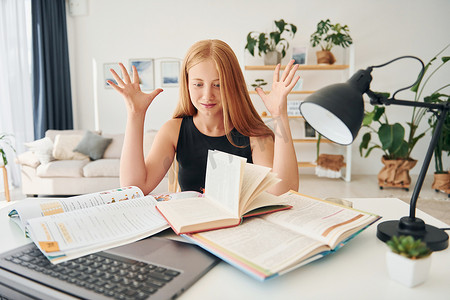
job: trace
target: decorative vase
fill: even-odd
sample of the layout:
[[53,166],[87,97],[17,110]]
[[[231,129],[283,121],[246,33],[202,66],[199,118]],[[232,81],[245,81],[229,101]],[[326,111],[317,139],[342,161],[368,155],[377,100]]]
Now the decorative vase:
[[331,65],[335,63],[336,61],[336,60],[332,52],[330,51],[317,51],[316,53],[317,59],[317,63],[320,64],[329,64]]
[[276,65],[280,63],[281,63],[281,53],[277,51],[268,51],[264,56],[264,64],[267,65]]
[[450,173],[448,172],[446,173],[435,173],[434,176],[434,182],[433,180],[432,188],[436,190],[436,191],[440,191],[447,194],[450,194]]
[[411,183],[411,179],[409,175],[409,171],[417,164],[417,160],[409,159],[400,159],[392,160],[386,159],[383,155],[382,162],[384,166],[381,170],[378,175],[378,183],[380,188],[387,187],[395,187],[402,188],[408,190]]
[[409,287],[413,287],[422,283],[425,282],[428,277],[431,264],[431,255],[423,258],[417,259],[410,259],[401,255],[395,253],[389,250],[386,255],[386,259],[387,267],[390,278],[404,285]]

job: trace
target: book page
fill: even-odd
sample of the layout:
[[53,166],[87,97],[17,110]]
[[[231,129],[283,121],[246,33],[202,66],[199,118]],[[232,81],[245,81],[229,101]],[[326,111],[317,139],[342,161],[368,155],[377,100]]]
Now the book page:
[[279,196],[288,203],[294,207],[292,209],[278,212],[273,214],[265,215],[263,218],[271,222],[284,226],[300,233],[328,244],[333,248],[342,240],[348,236],[378,219],[379,217],[346,207],[337,205],[298,194],[294,192],[289,192]]
[[236,217],[239,217],[239,206],[241,186],[246,159],[241,157],[218,151],[209,150],[208,153],[205,186],[205,194],[207,198],[222,206]]
[[270,168],[253,164],[246,163],[244,168],[244,172],[240,194],[240,198],[239,211],[241,216],[244,212],[244,207],[250,202],[250,198],[254,192],[258,187],[264,179],[270,172]]
[[26,227],[30,235],[33,240],[43,252],[52,253],[52,255],[64,254],[65,251],[81,248],[104,243],[109,243],[130,237],[143,232],[156,229],[163,229],[168,227],[167,223],[155,209],[156,201],[152,196],[148,196],[141,198],[137,198],[133,200],[120,202],[115,205],[102,205],[55,215],[31,219]]
[[20,222],[15,222],[24,230],[25,225],[29,219],[38,217],[47,216],[90,207],[118,202],[125,200],[137,198],[144,196],[141,190],[137,187],[125,187],[101,192],[82,195],[73,197],[61,198],[28,198],[17,203],[9,214],[14,220],[20,219]]
[[[158,203],[157,208],[165,218],[166,218],[177,233],[181,232],[182,227],[190,226],[198,224],[214,222],[218,220],[234,218],[233,214],[230,212],[206,197],[201,198],[191,198],[167,201]],[[198,230],[204,230],[207,228],[201,228]]]
[[279,272],[307,258],[323,251],[330,249],[322,243],[285,228],[277,226],[260,218],[252,218],[246,220],[240,226],[194,234],[189,236],[203,244],[212,247],[215,251],[220,252],[226,256],[232,256],[232,260],[241,262],[256,269],[256,271],[267,274],[271,274]]

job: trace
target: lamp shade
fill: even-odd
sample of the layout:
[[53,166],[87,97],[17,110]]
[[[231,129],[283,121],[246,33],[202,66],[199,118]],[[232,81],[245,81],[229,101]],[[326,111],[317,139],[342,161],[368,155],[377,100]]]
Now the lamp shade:
[[328,139],[338,144],[347,145],[351,144],[357,136],[364,117],[364,108],[363,93],[368,89],[371,79],[370,72],[361,70],[356,73],[345,83],[334,84],[323,88],[314,93],[305,99],[300,105],[300,111],[304,118],[315,130]]

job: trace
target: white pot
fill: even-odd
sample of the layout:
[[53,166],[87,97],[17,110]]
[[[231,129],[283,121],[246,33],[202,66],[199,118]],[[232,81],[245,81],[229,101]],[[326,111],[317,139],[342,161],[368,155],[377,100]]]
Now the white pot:
[[264,56],[264,64],[267,65],[276,65],[281,62],[281,53],[277,51],[268,51]]
[[386,255],[386,259],[389,276],[394,280],[404,285],[409,287],[413,287],[421,283],[425,282],[428,277],[429,272],[431,263],[431,254],[427,257],[413,260],[397,254],[389,250]]

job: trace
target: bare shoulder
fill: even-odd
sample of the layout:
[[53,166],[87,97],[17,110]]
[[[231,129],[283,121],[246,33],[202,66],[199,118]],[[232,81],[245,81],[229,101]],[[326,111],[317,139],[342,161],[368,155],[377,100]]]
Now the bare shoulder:
[[181,125],[182,119],[183,118],[173,118],[164,123],[160,130],[161,131],[166,134],[171,134],[175,133],[178,134]]
[[167,140],[165,141],[170,140],[172,145],[176,145],[177,142],[182,120],[181,118],[175,118],[169,120],[163,124],[158,133],[158,139]]

